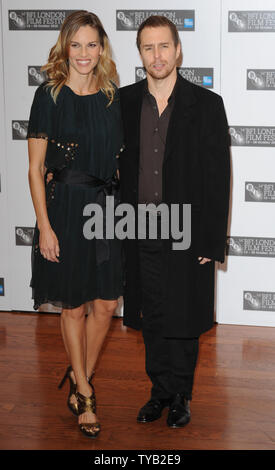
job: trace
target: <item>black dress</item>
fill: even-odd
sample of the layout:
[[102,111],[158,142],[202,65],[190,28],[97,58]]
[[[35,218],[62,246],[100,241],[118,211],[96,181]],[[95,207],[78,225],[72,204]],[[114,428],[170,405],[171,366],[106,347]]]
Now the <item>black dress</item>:
[[[32,253],[32,276],[31,283],[35,311],[42,303],[50,303],[56,306],[66,308],[75,308],[88,301],[98,298],[109,300],[116,299],[123,294],[123,270],[121,241],[117,239],[108,240],[107,256],[98,262],[98,250],[101,249],[99,240],[85,238],[83,228],[87,218],[82,211],[87,204],[97,202],[99,193],[103,194],[101,186],[92,187],[75,184],[65,184],[54,179],[47,184],[45,177],[47,208],[50,224],[58,239],[60,248],[59,263],[46,260],[41,254],[39,248],[39,231],[36,224],[33,240]],[[77,170],[82,173],[88,174],[106,181],[115,174],[117,166],[117,156],[123,146],[123,139],[118,94],[117,89],[113,103],[108,107],[108,99],[102,91],[92,95],[80,96],[76,94],[65,84],[62,88],[55,104],[50,94],[50,90],[43,84],[37,88],[31,110],[28,131],[28,138],[47,138],[47,151],[45,161],[45,168]]]

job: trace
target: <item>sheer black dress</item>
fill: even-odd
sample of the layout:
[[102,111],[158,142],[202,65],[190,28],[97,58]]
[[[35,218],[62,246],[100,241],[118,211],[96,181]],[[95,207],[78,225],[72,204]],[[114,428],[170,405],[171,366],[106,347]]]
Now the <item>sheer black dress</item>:
[[[109,300],[116,299],[123,294],[123,270],[121,241],[117,239],[104,240],[88,239],[84,236],[83,228],[88,216],[83,215],[84,206],[104,200],[104,185],[71,184],[54,178],[47,184],[45,176],[47,209],[50,224],[58,239],[60,248],[59,263],[46,260],[41,254],[39,248],[39,231],[36,223],[32,249],[32,272],[31,285],[35,311],[42,303],[50,303],[56,306],[66,308],[75,308],[88,301],[98,298]],[[37,88],[31,109],[28,130],[28,138],[43,138],[47,140],[47,149],[45,164],[46,169],[60,170],[89,175],[98,179],[103,183],[110,180],[116,172],[118,155],[123,147],[123,140],[118,91],[112,104],[108,106],[109,100],[101,90],[95,94],[82,96],[75,94],[66,84],[62,88],[55,104],[48,88],[43,84]],[[119,203],[119,193],[115,188],[116,202]]]

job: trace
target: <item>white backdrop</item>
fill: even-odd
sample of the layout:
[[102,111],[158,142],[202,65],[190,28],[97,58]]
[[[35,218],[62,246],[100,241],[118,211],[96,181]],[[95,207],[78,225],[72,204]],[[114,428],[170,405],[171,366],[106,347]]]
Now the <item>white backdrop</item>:
[[[5,146],[6,128],[6,124],[4,102],[4,98],[3,67],[1,67],[0,72],[0,140],[1,144],[0,155],[0,216],[1,220],[0,239],[0,309],[9,309],[11,304],[10,301],[10,293],[9,286],[7,289],[7,284],[9,284],[10,272],[9,253],[11,252],[12,246],[9,242],[10,227],[8,213],[8,204],[7,165],[6,159],[7,155]],[[0,64],[3,64],[2,50],[3,52],[2,41],[2,35],[0,35]],[[0,12],[0,18],[2,22],[2,9]]]
[[[275,129],[269,129],[275,125],[274,113],[275,99],[275,64],[273,50],[275,38],[275,0],[228,0],[222,1],[221,40],[221,93],[223,97],[232,134],[232,160],[233,174],[232,213],[230,231],[230,252],[233,254],[228,256],[226,270],[219,270],[217,288],[217,321],[223,323],[275,326],[275,170]],[[249,89],[252,85],[247,83],[247,70],[272,70],[270,88],[264,87]],[[256,13],[249,15],[237,11],[273,11],[272,17],[266,13],[261,15]],[[247,182],[251,184],[252,191],[246,190]],[[268,192],[267,186],[259,183],[272,183]],[[233,31],[235,23],[240,29]],[[273,27],[273,32],[268,32],[268,27]],[[268,134],[269,141],[263,139]],[[233,18],[229,25],[229,17]],[[254,136],[252,144],[250,136]]]
[[[217,265],[217,305],[216,320],[221,323],[237,323],[275,326],[275,294],[274,271],[275,241],[274,237],[275,203],[275,162],[274,153],[275,139],[274,122],[271,117],[274,112],[275,87],[273,49],[275,34],[275,0],[153,0],[103,0],[99,2],[67,0],[54,1],[50,0],[2,0],[2,20],[3,40],[0,51],[3,67],[0,73],[0,99],[2,118],[0,127],[1,143],[0,165],[1,181],[0,204],[1,217],[0,254],[0,310],[32,311],[30,280],[30,242],[35,220],[27,179],[28,163],[26,133],[30,108],[35,90],[41,81],[40,66],[46,62],[49,50],[56,41],[58,34],[58,23],[64,11],[82,9],[93,11],[100,17],[110,39],[122,86],[136,81],[142,72],[140,59],[135,45],[136,28],[146,15],[158,12],[168,15],[177,24],[183,48],[183,62],[181,72],[185,77],[222,95],[224,99],[232,136],[233,187],[232,194],[232,218],[229,233],[230,250],[225,267]],[[123,311],[122,298],[117,314],[121,315]],[[258,12],[252,17],[247,12],[252,10]],[[50,306],[44,306],[41,310],[52,310]],[[43,23],[49,26],[43,30]]]

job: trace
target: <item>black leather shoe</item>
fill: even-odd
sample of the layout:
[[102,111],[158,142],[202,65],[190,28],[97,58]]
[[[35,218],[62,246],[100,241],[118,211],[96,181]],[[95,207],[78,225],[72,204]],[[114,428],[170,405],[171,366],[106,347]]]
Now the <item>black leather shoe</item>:
[[185,399],[182,394],[177,394],[172,401],[170,405],[169,410],[167,421],[167,425],[170,427],[177,428],[182,427],[189,423],[190,419],[191,419],[190,406],[189,400]]
[[165,407],[169,405],[170,400],[166,399],[151,399],[141,408],[137,417],[137,421],[140,422],[144,423],[151,422],[160,418],[162,413],[162,411]]

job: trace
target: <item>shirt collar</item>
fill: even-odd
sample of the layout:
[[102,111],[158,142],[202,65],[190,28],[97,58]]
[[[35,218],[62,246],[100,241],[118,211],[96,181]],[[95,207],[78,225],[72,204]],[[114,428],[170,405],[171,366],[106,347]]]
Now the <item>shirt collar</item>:
[[[178,86],[179,81],[179,77],[177,73],[177,79],[171,94],[169,98],[168,99],[168,104],[169,102],[174,100],[176,89]],[[151,96],[151,92],[150,94],[148,87],[148,83],[147,78],[145,81],[143,93],[145,94],[143,95]]]

